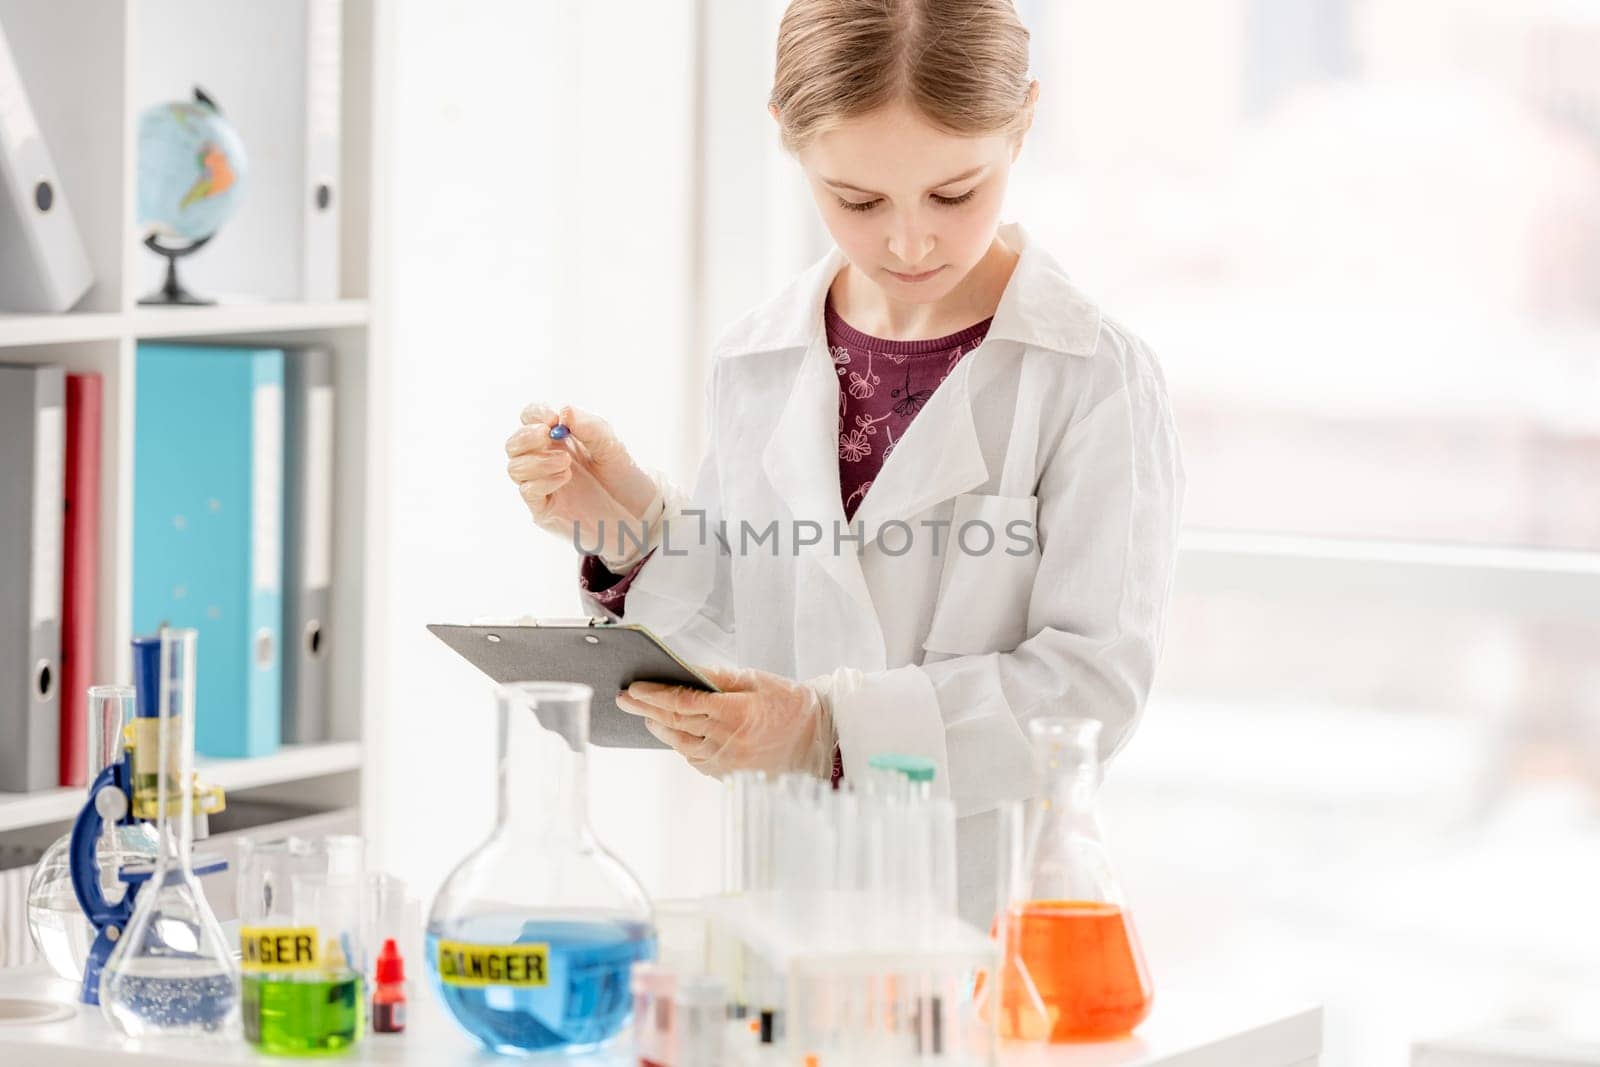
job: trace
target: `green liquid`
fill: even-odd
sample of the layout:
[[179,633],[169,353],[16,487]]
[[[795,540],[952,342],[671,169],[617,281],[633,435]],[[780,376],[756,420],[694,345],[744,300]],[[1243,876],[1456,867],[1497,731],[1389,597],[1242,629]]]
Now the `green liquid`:
[[246,1040],[269,1054],[293,1056],[313,1056],[340,1053],[355,1045],[365,1026],[365,1007],[361,977],[353,975],[335,980],[300,981],[245,975],[242,980],[242,1022]]

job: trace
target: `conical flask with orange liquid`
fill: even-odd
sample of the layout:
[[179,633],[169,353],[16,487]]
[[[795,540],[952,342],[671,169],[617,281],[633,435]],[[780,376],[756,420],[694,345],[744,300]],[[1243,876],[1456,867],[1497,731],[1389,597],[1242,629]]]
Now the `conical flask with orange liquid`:
[[1105,1040],[1127,1035],[1149,1014],[1153,993],[1142,951],[1109,860],[1097,813],[1096,798],[1100,782],[1099,721],[1085,718],[1043,717],[1028,722],[1043,786],[1037,798],[1010,808],[1005,819],[1006,848],[1002,876],[1005,893],[997,926],[1005,954],[998,987],[996,1022],[1001,1038],[1056,1043]]

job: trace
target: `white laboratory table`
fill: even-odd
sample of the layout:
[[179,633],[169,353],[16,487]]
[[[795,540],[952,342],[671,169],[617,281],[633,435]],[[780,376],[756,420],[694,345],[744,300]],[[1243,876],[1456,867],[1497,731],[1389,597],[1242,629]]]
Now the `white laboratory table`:
[[1600,1029],[1591,1024],[1586,1035],[1509,1030],[1488,1030],[1465,1036],[1419,1042],[1412,1049],[1411,1067],[1600,1067]]
[[[1321,1010],[1315,1006],[1275,1004],[1257,999],[1158,991],[1155,1010],[1132,1039],[1098,1045],[1033,1047],[1002,1052],[1002,1067],[1316,1067],[1321,1049]],[[36,968],[0,972],[0,997],[52,1001],[66,1016],[56,1022],[0,1025],[0,1063],[10,1067],[110,1067],[152,1064],[276,1064],[305,1063],[260,1055],[240,1041],[212,1042],[180,1041],[145,1042],[137,1047],[118,1038],[95,1010],[76,1005],[73,987]],[[489,1065],[521,1062],[481,1053],[442,1013],[424,984],[413,980],[408,988],[409,1027],[404,1036],[375,1035],[351,1054],[325,1062],[358,1065],[373,1064],[442,1067],[453,1064]],[[634,1067],[638,1060],[622,1051],[564,1061],[583,1067]]]

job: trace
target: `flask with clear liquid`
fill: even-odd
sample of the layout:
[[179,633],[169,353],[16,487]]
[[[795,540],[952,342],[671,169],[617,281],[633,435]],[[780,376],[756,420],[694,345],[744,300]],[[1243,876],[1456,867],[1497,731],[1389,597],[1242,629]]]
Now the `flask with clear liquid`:
[[1045,716],[1028,722],[1043,786],[1037,799],[1010,807],[1004,821],[1003,910],[998,923],[1004,952],[996,1023],[1002,1038],[1056,1043],[1103,1040],[1126,1035],[1149,1014],[1153,993],[1142,950],[1106,850],[1095,803],[1100,780],[1099,720]]
[[194,740],[196,631],[163,629],[159,649],[158,715],[135,722],[142,734],[135,741],[132,779],[134,815],[155,818],[158,846],[156,860],[143,872],[124,871],[123,878],[136,894],[132,916],[118,937],[100,979],[99,998],[103,1014],[116,1029],[131,1037],[177,1034],[225,1034],[235,1027],[240,994],[240,974],[231,949],[196,877],[192,845],[197,804],[194,776]]
[[[96,931],[77,900],[71,878],[70,831],[48,847],[30,877],[26,900],[30,934],[43,959],[59,976],[72,982],[80,982]],[[124,729],[133,722],[136,691],[127,686],[93,686],[88,689],[88,755],[89,781],[122,758]],[[105,826],[95,846],[101,889],[108,903],[120,900],[125,889],[117,874],[125,864],[152,861],[158,852],[155,825],[137,820],[116,822]]]
[[492,834],[452,871],[433,902],[427,928],[425,962],[431,986],[461,1027],[486,1048],[501,1053],[571,1053],[606,1045],[626,1027],[631,1009],[630,972],[635,962],[655,957],[655,936],[650,905],[637,879],[595,839],[588,822],[586,773],[591,689],[580,684],[529,682],[500,688],[497,757],[498,815]]

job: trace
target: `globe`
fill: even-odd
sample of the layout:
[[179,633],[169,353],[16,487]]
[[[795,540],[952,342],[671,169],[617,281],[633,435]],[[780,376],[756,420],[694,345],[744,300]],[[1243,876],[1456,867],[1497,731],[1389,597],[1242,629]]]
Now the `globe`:
[[197,92],[197,100],[158,104],[142,112],[139,125],[137,198],[139,223],[148,235],[198,242],[212,237],[236,210],[249,165],[241,138],[203,93]]

